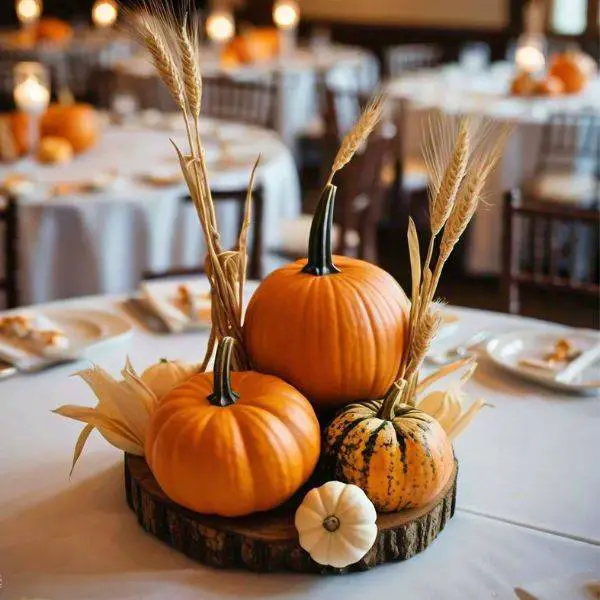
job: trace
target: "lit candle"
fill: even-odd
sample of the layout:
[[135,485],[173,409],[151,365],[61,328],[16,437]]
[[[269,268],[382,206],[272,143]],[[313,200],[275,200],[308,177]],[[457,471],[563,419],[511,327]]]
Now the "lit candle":
[[14,98],[17,109],[29,115],[29,147],[31,154],[35,155],[39,138],[39,122],[50,101],[50,89],[48,71],[42,64],[33,62],[21,62],[14,67]]
[[282,58],[291,56],[295,51],[297,44],[297,29],[300,13],[298,3],[294,0],[277,0],[273,7],[273,19],[279,30],[279,53]]
[[231,40],[235,32],[235,24],[233,16],[230,12],[219,10],[215,10],[208,16],[206,23],[206,31],[210,40],[217,44],[222,45]]
[[14,90],[14,97],[17,107],[23,112],[35,114],[40,114],[45,111],[49,103],[50,97],[50,91],[46,85],[33,75],[29,75],[16,84]]
[[298,3],[294,0],[277,0],[274,5],[273,10],[273,19],[275,23],[280,29],[289,30],[296,29],[299,21],[300,12]]
[[515,53],[515,64],[519,70],[532,73],[542,71],[545,65],[544,42],[542,38],[538,39],[537,36],[524,36],[518,41]]
[[102,28],[111,27],[116,22],[118,15],[118,6],[114,0],[96,0],[92,9],[92,20],[97,27]]
[[16,0],[15,5],[15,10],[18,19],[22,25],[27,25],[33,23],[39,19],[42,12],[42,0]]

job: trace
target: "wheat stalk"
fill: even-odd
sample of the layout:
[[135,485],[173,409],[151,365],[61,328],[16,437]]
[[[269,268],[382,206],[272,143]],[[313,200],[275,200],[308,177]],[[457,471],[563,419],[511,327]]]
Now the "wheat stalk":
[[195,119],[199,118],[202,92],[202,80],[198,68],[196,54],[191,40],[189,36],[187,24],[187,14],[179,31],[179,44],[181,52],[181,56],[183,77],[186,95],[190,112]]
[[441,324],[441,311],[430,308],[423,315],[420,320],[416,329],[416,334],[409,350],[409,360],[407,369],[404,378],[410,383],[413,376],[417,374],[430,347],[433,340],[437,334]]
[[156,30],[155,26],[150,20],[144,19],[143,24],[145,31],[142,35],[145,44],[153,60],[155,66],[177,105],[182,111],[186,112],[186,108],[184,86],[177,66],[160,33]]
[[469,157],[469,132],[467,119],[462,119],[459,132],[450,162],[440,183],[439,189],[430,204],[430,225],[432,236],[437,236],[444,225],[450,214],[461,182],[465,174]]
[[231,335],[236,341],[233,364],[235,369],[246,370],[250,365],[243,341],[242,323],[248,229],[251,216],[252,187],[258,162],[253,169],[245,207],[244,221],[236,250],[224,250],[221,246],[220,238],[210,186],[204,151],[198,125],[202,93],[202,81],[196,62],[199,41],[196,34],[190,36],[187,25],[187,14],[181,24],[158,0],[150,0],[143,14],[134,15],[136,30],[152,58],[158,72],[183,114],[191,155],[184,154],[175,146],[183,173],[205,237],[207,252],[205,268],[211,287],[211,312],[212,328],[202,368],[206,369],[218,340]]
[[[500,130],[493,124],[461,120],[457,131],[453,123],[440,121],[430,125],[430,136],[424,153],[431,180],[430,197],[430,238],[428,252],[421,268],[415,225],[410,219],[408,237],[412,279],[412,303],[409,317],[408,348],[399,367],[398,382],[407,381],[402,390],[402,401],[414,405],[420,367],[441,324],[441,312],[431,307],[444,265],[477,210],[486,181],[500,158],[511,129],[503,126]],[[434,270],[430,267],[435,247],[436,237],[441,233],[439,251]]]
[[335,174],[347,165],[357,151],[366,140],[381,118],[385,100],[384,95],[375,95],[369,102],[349,133],[344,138],[334,160],[328,179],[327,184],[331,184]]

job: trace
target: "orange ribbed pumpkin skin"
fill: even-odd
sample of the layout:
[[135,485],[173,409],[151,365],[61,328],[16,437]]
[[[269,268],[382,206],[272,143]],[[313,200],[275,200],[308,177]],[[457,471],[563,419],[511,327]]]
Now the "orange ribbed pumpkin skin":
[[100,132],[100,128],[97,111],[90,105],[86,104],[55,104],[50,106],[42,118],[41,125],[41,136],[61,137],[69,141],[76,153],[83,152],[96,144]]
[[308,401],[295,389],[279,379],[250,371],[231,373],[231,386],[240,395],[235,404],[226,407],[214,406],[207,400],[213,389],[213,375],[208,373],[198,374],[168,394],[162,399],[151,420],[145,443],[146,460],[163,491],[174,501],[196,512],[234,517],[271,509],[286,501],[310,476],[318,460],[320,449],[320,429],[315,413]]
[[253,365],[259,371],[276,375],[287,381],[303,393],[317,409],[335,408],[357,400],[383,397],[396,376],[405,347],[410,304],[402,289],[388,273],[370,263],[336,255],[333,260],[342,273],[319,276],[301,272],[306,260],[300,260],[279,269],[264,279],[250,300],[244,322],[244,340]]

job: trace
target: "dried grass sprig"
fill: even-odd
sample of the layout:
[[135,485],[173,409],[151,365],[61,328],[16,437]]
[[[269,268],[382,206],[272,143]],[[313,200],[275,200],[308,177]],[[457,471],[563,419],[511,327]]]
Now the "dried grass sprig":
[[327,184],[331,184],[335,174],[346,166],[374,129],[381,118],[385,101],[384,95],[375,95],[369,102],[349,133],[344,138],[334,160],[328,179]]

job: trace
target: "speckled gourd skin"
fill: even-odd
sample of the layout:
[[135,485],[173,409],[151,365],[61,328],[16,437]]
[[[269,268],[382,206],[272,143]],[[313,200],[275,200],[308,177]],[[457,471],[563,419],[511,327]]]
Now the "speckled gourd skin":
[[344,408],[324,431],[322,466],[331,478],[355,484],[362,488],[380,513],[423,506],[435,498],[446,484],[451,476],[454,463],[452,446],[445,432],[436,420],[419,409],[403,404],[396,406],[394,418],[390,420],[379,418],[378,413],[382,406],[381,400],[350,404]]

